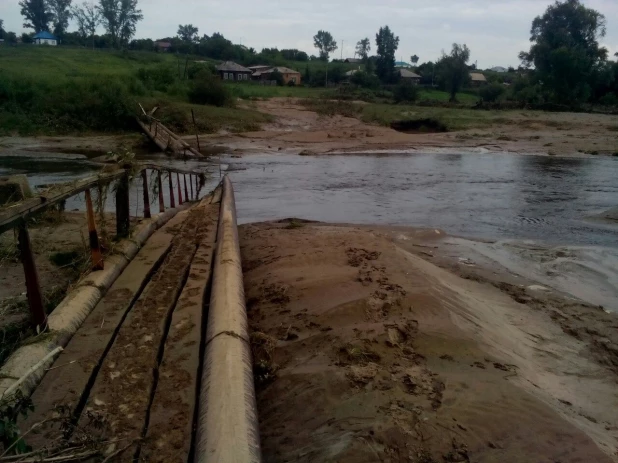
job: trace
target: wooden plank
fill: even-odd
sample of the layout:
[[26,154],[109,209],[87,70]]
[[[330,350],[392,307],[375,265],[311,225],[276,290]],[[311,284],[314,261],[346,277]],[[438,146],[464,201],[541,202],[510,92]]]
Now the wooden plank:
[[192,200],[195,200],[194,193],[192,177],[191,173],[189,176],[189,181],[191,197]]
[[18,238],[18,245],[21,259],[25,274],[27,293],[27,297],[31,314],[33,325],[41,327],[41,329],[45,329],[47,325],[47,317],[43,303],[43,299],[39,281],[38,271],[36,267],[30,239],[26,222],[22,221],[19,227]]
[[186,174],[183,174],[184,183],[184,187],[185,201],[190,201],[191,199],[189,196],[187,184]]
[[104,270],[104,260],[102,255],[98,236],[97,232],[90,190],[86,190],[85,195],[87,210],[87,217],[89,236],[89,240],[92,262],[92,270]]

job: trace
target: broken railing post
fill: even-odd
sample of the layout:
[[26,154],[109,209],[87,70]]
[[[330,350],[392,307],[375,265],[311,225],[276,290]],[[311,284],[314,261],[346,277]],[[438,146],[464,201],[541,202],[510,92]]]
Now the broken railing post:
[[159,210],[161,214],[165,211],[164,200],[163,189],[162,185],[161,170],[157,171],[158,175],[158,184],[159,206]]
[[87,218],[89,237],[89,242],[92,261],[92,270],[104,270],[104,262],[101,250],[98,236],[96,228],[94,213],[91,196],[91,192],[88,188],[85,192],[86,205],[87,211]]
[[38,272],[36,267],[27,226],[25,219],[18,227],[18,245],[21,259],[24,270],[26,280],[27,298],[32,318],[33,325],[41,327],[41,331],[47,327],[47,318],[43,302],[43,298],[39,282]]
[[183,174],[184,185],[185,201],[189,201],[192,199],[190,198],[189,197],[187,183],[186,174]]
[[171,170],[168,174],[169,185],[170,197],[170,207],[173,208],[175,207],[175,202],[172,177],[172,173]]
[[149,197],[147,177],[147,172],[145,168],[141,173],[142,177],[143,185],[143,190],[144,212],[144,218],[151,218],[150,202]]
[[120,238],[125,238],[129,236],[130,226],[129,192],[129,182],[128,173],[126,173],[119,179],[116,194],[116,212],[117,236]]
[[191,173],[189,176],[189,183],[190,187],[191,199],[193,200],[195,199],[194,192],[192,177]]
[[183,204],[183,200],[182,196],[181,185],[178,171],[177,174],[177,181],[178,199],[178,204],[181,205]]

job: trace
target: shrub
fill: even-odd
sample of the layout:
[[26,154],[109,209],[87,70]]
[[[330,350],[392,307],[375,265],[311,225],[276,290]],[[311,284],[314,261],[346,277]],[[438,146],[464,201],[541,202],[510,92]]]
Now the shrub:
[[616,94],[612,93],[608,93],[605,95],[599,100],[600,104],[608,106],[618,106],[618,97]]
[[351,76],[350,81],[353,84],[363,88],[376,89],[380,87],[380,82],[377,76],[361,71],[355,73]]
[[288,87],[295,87],[296,85],[296,83],[292,80],[290,80],[287,84]]
[[221,83],[221,81],[212,76],[209,71],[202,71],[195,76],[188,93],[189,101],[195,104],[221,106],[232,105],[232,100],[229,89]]
[[505,87],[498,83],[494,83],[481,87],[479,90],[479,95],[483,101],[490,102],[495,102],[499,100],[505,92]]
[[137,69],[137,77],[143,82],[146,87],[163,92],[167,91],[167,88],[175,82],[177,71],[169,65],[159,65],[157,66]]
[[393,96],[396,103],[404,103],[402,102],[410,103],[414,102],[419,98],[419,93],[418,86],[412,84],[407,82],[402,82],[394,88],[394,92]]

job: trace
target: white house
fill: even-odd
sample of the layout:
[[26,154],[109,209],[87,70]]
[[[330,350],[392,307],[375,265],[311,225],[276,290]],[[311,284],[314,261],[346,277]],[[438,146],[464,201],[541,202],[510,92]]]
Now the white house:
[[36,34],[33,38],[34,44],[39,45],[44,45],[57,46],[58,42],[57,37],[50,33],[45,31],[43,31]]

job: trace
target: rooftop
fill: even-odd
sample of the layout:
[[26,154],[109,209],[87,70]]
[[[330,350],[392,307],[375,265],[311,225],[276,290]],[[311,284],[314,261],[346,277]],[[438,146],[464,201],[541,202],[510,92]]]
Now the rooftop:
[[227,61],[217,66],[216,67],[217,71],[237,72],[241,72],[252,73],[252,70],[242,66],[234,62],[230,61]]
[[38,33],[32,38],[36,39],[49,40],[57,40],[57,37],[50,33],[51,32],[44,31],[42,31]]
[[409,70],[405,69],[399,69],[399,70],[401,77],[406,78],[416,78],[420,79],[422,77],[421,76]]
[[471,80],[474,82],[485,82],[487,81],[485,76],[481,73],[470,73]]

